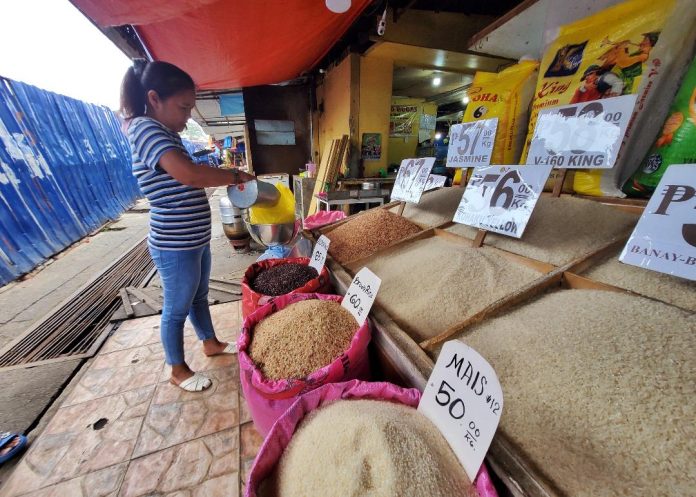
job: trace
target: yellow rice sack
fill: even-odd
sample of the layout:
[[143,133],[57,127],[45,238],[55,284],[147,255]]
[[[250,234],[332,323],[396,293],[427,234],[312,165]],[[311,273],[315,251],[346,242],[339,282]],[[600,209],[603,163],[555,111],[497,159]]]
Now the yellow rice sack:
[[[541,109],[563,105],[638,93],[654,59],[653,51],[661,37],[665,24],[675,4],[675,0],[630,0],[599,12],[593,15],[561,27],[558,36],[548,48],[542,60],[521,163],[525,163],[529,144],[533,135],[538,113]],[[587,172],[580,170],[575,173],[574,185],[576,192],[590,195],[619,194],[612,173],[604,173],[598,170]],[[621,168],[620,159],[614,168]]]
[[[491,158],[491,164],[514,164],[518,161],[524,142],[529,104],[534,92],[535,81],[539,65],[539,61],[525,60],[507,68],[499,73],[493,73],[478,71],[475,75],[471,86],[468,91],[470,102],[465,111],[462,122],[472,122],[485,119],[498,118],[496,137]],[[458,169],[455,175],[455,184],[461,184],[462,170]]]

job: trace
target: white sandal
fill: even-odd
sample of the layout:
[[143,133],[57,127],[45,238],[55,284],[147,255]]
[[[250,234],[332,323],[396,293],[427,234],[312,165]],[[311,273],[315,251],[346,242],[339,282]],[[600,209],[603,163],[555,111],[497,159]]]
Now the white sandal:
[[181,382],[177,385],[171,380],[169,381],[184,390],[190,392],[199,392],[208,389],[212,384],[212,380],[206,376],[199,373],[194,373],[194,375]]

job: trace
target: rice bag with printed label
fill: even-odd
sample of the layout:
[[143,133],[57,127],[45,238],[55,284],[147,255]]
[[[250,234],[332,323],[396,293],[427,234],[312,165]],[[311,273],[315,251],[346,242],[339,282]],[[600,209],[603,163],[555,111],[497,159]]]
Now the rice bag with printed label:
[[[538,61],[524,60],[498,73],[493,73],[478,71],[475,75],[471,86],[468,91],[470,102],[466,108],[462,122],[471,122],[485,119],[498,118],[497,130],[490,164],[514,164],[518,161],[524,142],[529,105],[534,91],[535,80],[539,65]],[[454,184],[461,184],[462,168],[456,171]]]
[[624,186],[623,191],[630,196],[641,197],[650,197],[657,186],[666,170],[673,164],[696,163],[696,60],[694,58],[673,103],[669,111],[668,116],[650,151],[639,167]]
[[[642,84],[655,63],[655,48],[663,34],[663,30],[677,0],[631,0],[611,7],[585,18],[560,27],[557,38],[549,45],[542,59],[530,117],[527,138],[520,163],[525,163],[530,143],[533,136],[539,110],[558,106],[592,101],[647,91]],[[576,192],[591,195],[621,195],[613,179],[622,166],[620,153],[613,171],[596,170],[592,171],[577,170],[574,176],[573,185]],[[571,185],[566,182],[566,190]],[[649,90],[654,91],[654,84]]]

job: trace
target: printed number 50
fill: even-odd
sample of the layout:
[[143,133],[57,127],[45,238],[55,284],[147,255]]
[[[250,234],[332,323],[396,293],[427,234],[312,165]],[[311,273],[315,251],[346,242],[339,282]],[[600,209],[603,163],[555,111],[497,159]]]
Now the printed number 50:
[[448,410],[450,415],[456,420],[462,419],[465,414],[465,406],[463,401],[459,398],[452,399],[448,390],[454,393],[455,389],[445,381],[443,380],[437,393],[435,399],[438,404],[444,407],[449,406]]

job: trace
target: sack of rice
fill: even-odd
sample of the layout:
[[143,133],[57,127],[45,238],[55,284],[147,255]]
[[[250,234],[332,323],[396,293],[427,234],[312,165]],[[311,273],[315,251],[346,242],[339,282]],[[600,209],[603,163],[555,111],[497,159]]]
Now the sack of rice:
[[309,258],[292,258],[270,259],[260,261],[249,266],[244,275],[242,282],[242,316],[245,318],[274,297],[292,293],[313,293],[330,294],[334,293],[326,267],[323,268],[321,274],[317,274],[316,270],[309,266]]
[[623,191],[630,196],[637,197],[650,197],[670,165],[696,163],[696,60],[694,58],[671,107],[667,118],[651,149],[641,164],[624,186]]
[[325,385],[300,397],[276,423],[262,445],[250,472],[244,497],[327,497],[353,495],[368,495],[372,497],[415,497],[462,496],[498,497],[484,464],[481,468],[474,487],[445,440],[432,423],[415,409],[420,399],[420,392],[415,389],[405,389],[389,383],[351,381],[345,383]]
[[324,384],[358,378],[369,379],[370,373],[367,350],[371,335],[368,319],[360,327],[351,314],[340,305],[342,297],[336,295],[306,294],[295,293],[279,297],[254,312],[245,319],[237,342],[241,385],[251,416],[258,431],[265,435],[279,416],[296,400],[297,396]]
[[520,162],[525,164],[529,144],[534,133],[538,112],[546,108],[570,104],[589,102],[624,95],[638,95],[615,166],[611,169],[577,170],[573,178],[573,190],[578,193],[596,196],[623,196],[620,187],[637,163],[642,160],[666,115],[667,110],[677,89],[679,78],[693,56],[693,46],[696,35],[693,25],[696,15],[692,0],[627,0],[590,16],[560,27],[556,38],[548,47],[542,59],[529,125],[526,145]]
[[[497,130],[490,164],[515,164],[519,160],[526,134],[529,104],[533,95],[539,65],[538,61],[524,60],[497,73],[477,71],[468,92],[470,102],[465,111],[462,121],[464,123],[493,118],[498,118]],[[453,185],[462,185],[462,169],[456,169]]]

